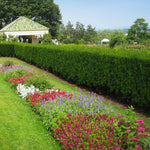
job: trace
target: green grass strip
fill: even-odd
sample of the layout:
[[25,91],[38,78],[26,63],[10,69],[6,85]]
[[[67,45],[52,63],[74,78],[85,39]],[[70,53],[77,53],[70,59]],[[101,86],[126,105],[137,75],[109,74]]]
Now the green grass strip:
[[41,120],[39,118],[31,109],[16,93],[15,89],[11,88],[9,83],[5,81],[4,80],[2,75],[0,72],[0,150],[60,150],[60,147],[56,140],[51,136],[49,131],[47,131],[43,125]]

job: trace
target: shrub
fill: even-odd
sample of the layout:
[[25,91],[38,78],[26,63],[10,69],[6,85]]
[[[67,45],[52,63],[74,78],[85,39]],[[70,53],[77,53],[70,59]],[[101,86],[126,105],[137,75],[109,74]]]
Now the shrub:
[[9,60],[8,60],[4,62],[3,65],[5,67],[14,65],[14,62]]
[[0,56],[7,57],[11,57],[15,56],[14,45],[13,43],[7,43],[9,42],[5,43],[0,43]]
[[47,77],[46,75],[35,75],[37,74],[30,76],[26,81],[26,85],[29,86],[33,85],[33,87],[34,85],[36,89],[37,88],[42,91],[46,90],[47,89],[52,89],[53,85],[52,86],[50,82],[49,84],[49,80],[48,82]]
[[7,37],[6,34],[3,33],[2,36],[0,33],[0,42],[5,42]]
[[51,44],[52,44],[52,39],[51,34],[44,34],[44,36],[39,38],[41,39],[40,40],[41,44],[46,44],[44,45]]

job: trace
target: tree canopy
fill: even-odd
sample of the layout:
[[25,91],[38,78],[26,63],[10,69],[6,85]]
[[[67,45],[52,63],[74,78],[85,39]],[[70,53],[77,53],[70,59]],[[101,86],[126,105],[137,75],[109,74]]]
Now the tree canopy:
[[49,28],[51,33],[52,37],[56,37],[57,35],[57,30],[60,23],[61,25],[61,16],[59,8],[59,6],[52,1],[54,0],[0,0],[0,29],[10,23],[16,19],[20,16],[24,16],[29,18],[33,20],[34,21],[38,22],[43,25]]
[[72,43],[83,43],[81,44],[94,43],[96,40],[97,42],[97,32],[94,30],[96,29],[91,26],[93,25],[88,25],[86,30],[83,24],[79,22],[76,22],[75,29],[73,25],[69,20],[67,24],[68,25],[61,24],[59,27],[59,33],[58,40],[63,43],[67,44]]
[[148,35],[148,29],[149,31],[148,27],[148,23],[146,23],[144,18],[138,18],[131,27],[128,31],[128,35],[127,37],[128,41],[141,42],[147,39]]
[[123,43],[124,43],[126,39],[125,40],[125,36],[123,32],[118,30],[116,30],[112,32],[111,37],[110,44],[109,42],[110,47],[114,47],[116,44],[119,45],[123,45]]

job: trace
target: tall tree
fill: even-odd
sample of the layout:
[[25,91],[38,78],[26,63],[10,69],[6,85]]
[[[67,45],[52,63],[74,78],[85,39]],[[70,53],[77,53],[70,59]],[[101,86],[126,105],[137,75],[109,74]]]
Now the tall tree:
[[84,25],[82,23],[78,22],[76,22],[75,35],[75,39],[81,40],[83,38],[85,31]]
[[66,44],[75,42],[73,41],[74,39],[74,30],[73,25],[69,20],[66,26],[66,33],[67,37],[65,41],[64,41]]
[[58,34],[59,32],[58,36],[58,40],[61,42],[63,42],[66,38],[67,40],[67,34],[66,29],[63,23],[59,25],[59,29]]
[[110,39],[111,37],[111,31],[109,30],[105,30],[107,29],[104,30],[99,33],[98,32],[98,36],[99,40],[103,40],[105,38]]
[[93,25],[89,25],[88,24],[87,29],[84,35],[84,40],[87,41],[88,41],[92,43],[96,40],[97,40],[97,32],[94,30],[96,29],[91,26]]
[[20,16],[25,16],[46,26],[49,28],[50,28],[50,32],[53,37],[57,37],[57,33],[58,25],[61,24],[61,16],[59,8],[53,1],[54,0],[0,0],[0,28],[1,28],[10,23],[16,19]]
[[148,23],[146,23],[144,18],[138,18],[131,27],[128,31],[128,35],[127,37],[128,41],[132,41],[130,40],[134,41],[139,42],[147,39],[148,33]]

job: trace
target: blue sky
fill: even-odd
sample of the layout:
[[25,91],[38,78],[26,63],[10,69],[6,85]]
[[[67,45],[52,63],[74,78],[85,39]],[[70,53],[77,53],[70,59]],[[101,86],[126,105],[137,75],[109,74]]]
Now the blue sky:
[[98,30],[101,29],[116,29],[129,28],[134,22],[137,18],[144,18],[149,25],[150,25],[150,0],[54,0],[55,3],[58,4],[62,15],[62,20],[65,25],[70,21],[74,26],[74,28],[77,21],[78,21],[86,26],[90,24]]

